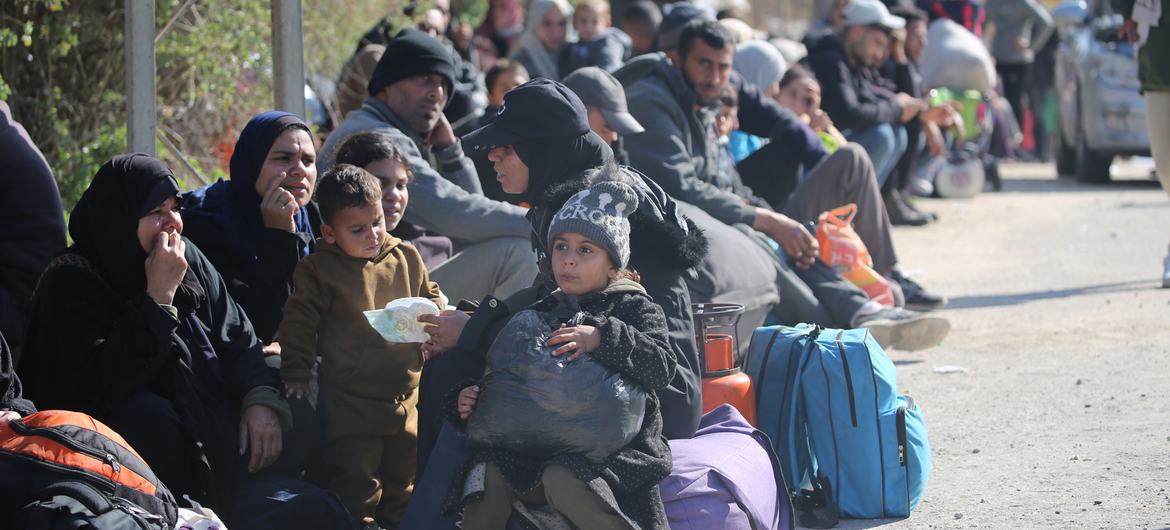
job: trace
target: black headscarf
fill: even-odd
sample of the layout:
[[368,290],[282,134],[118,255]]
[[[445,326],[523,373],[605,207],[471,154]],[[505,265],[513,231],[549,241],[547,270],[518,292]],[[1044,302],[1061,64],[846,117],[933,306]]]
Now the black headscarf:
[[[308,125],[299,117],[290,113],[278,111],[268,111],[253,117],[246,125],[236,142],[230,162],[230,171],[229,192],[234,208],[244,226],[254,228],[263,226],[259,205],[262,199],[255,189],[260,171],[275,141],[288,129],[300,129],[310,133]],[[304,208],[300,208],[294,218],[297,232],[312,234],[308,215]]]
[[119,155],[102,165],[70,214],[69,232],[74,242],[73,250],[91,261],[105,280],[120,294],[128,298],[144,292],[146,287],[144,263],[147,255],[136,235],[139,219],[167,199],[178,195],[179,187],[172,173],[163,162],[144,154]]
[[613,159],[614,155],[612,149],[593,131],[574,138],[558,138],[534,139],[516,143],[513,147],[520,159],[529,168],[529,179],[527,188],[523,195],[524,199],[534,206],[541,206],[547,189],[567,180],[581,179],[585,171],[596,168]]

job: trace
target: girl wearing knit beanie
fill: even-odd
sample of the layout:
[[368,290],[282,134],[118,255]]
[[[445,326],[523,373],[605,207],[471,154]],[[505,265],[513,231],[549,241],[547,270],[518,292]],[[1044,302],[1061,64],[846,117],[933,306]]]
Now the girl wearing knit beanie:
[[[638,194],[626,183],[605,180],[577,193],[555,214],[547,234],[552,270],[559,290],[531,307],[542,314],[566,314],[565,307],[571,307],[576,325],[561,324],[545,342],[553,357],[563,358],[566,364],[584,355],[619,373],[623,381],[646,392],[646,405],[640,428],[628,444],[598,463],[582,454],[564,453],[546,459],[499,447],[475,447],[465,471],[463,495],[451,509],[463,509],[463,529],[503,529],[512,515],[515,500],[544,503],[577,528],[603,528],[666,529],[667,523],[658,484],[671,471],[671,455],[662,432],[662,419],[656,392],[670,384],[677,362],[668,342],[665,314],[628,271],[630,225],[627,217],[638,208]],[[470,384],[458,392],[453,419],[460,427],[474,414],[480,393],[479,383]]]

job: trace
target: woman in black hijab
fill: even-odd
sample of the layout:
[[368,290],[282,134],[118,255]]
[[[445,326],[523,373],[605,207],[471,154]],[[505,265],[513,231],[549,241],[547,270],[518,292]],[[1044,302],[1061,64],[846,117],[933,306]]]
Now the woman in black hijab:
[[182,237],[184,223],[177,210],[179,187],[167,166],[145,154],[119,155],[102,166],[70,215],[69,231],[74,243],[47,266],[34,296],[26,343],[19,367],[28,394],[44,408],[78,410],[96,417],[122,434],[177,496],[187,494],[225,514],[231,510],[233,494],[246,471],[257,471],[273,463],[282,451],[282,423],[288,426],[288,406],[280,397],[277,375],[263,363],[261,345],[244,313],[228,293],[224,281],[196,246]]
[[182,205],[187,226],[186,235],[202,249],[226,281],[229,291],[249,316],[258,337],[266,344],[274,341],[292,285],[291,278],[297,262],[311,251],[320,226],[320,215],[311,200],[316,181],[316,151],[308,125],[301,118],[286,112],[271,111],[259,114],[250,120],[241,133],[233,151],[230,164],[231,179],[184,194]]

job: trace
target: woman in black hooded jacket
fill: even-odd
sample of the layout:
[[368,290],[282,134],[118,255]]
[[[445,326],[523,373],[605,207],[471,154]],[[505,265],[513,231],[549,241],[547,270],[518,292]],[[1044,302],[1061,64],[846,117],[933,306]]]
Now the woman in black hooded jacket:
[[[518,158],[528,169],[528,181],[522,186],[524,199],[531,205],[528,217],[533,226],[533,242],[542,272],[534,286],[504,300],[486,298],[466,323],[448,312],[430,321],[440,323],[433,333],[453,333],[459,337],[455,347],[432,359],[422,377],[420,406],[419,451],[420,477],[443,420],[445,395],[460,382],[482,376],[486,351],[512,314],[545,297],[557,287],[549,273],[547,243],[543,240],[552,217],[570,196],[588,187],[602,165],[613,163],[613,152],[607,144],[589,129],[586,110],[577,96],[562,84],[545,79],[536,79],[509,92],[495,122],[463,137],[464,149],[489,151],[494,147],[511,146]],[[676,204],[650,179],[627,167],[602,174],[617,175],[639,194],[639,208],[630,215],[631,245],[630,267],[640,273],[642,285],[666,316],[670,345],[677,360],[677,372],[668,387],[658,391],[664,425],[663,434],[670,439],[692,438],[701,416],[700,368],[684,273],[702,260],[707,250],[707,241],[697,227],[677,211]],[[424,346],[424,351],[435,354],[439,348],[434,340]],[[505,164],[495,163],[497,170],[506,178]]]

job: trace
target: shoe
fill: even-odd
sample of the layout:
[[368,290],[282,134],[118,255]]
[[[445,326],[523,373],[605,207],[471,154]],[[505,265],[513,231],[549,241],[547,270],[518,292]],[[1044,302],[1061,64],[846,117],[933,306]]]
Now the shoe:
[[1170,253],[1164,259],[1163,265],[1163,269],[1161,287],[1164,288],[1170,288]]
[[920,210],[914,203],[912,200],[913,194],[908,190],[901,191],[901,194],[903,203],[912,211],[928,217],[931,222],[939,221],[939,215],[935,212],[929,212]]
[[889,278],[901,287],[904,298],[904,307],[907,309],[920,312],[927,312],[937,310],[943,308],[947,304],[947,300],[945,296],[931,293],[915,281],[905,276],[899,271],[895,269]]
[[876,341],[884,348],[890,348],[906,351],[915,351],[938,346],[950,331],[950,321],[942,317],[924,314],[899,308],[885,308],[870,315],[861,318],[858,327],[867,328]]
[[895,225],[910,226],[922,226],[930,223],[931,219],[927,216],[909,206],[902,198],[900,193],[895,191],[883,194],[883,199],[891,224]]

